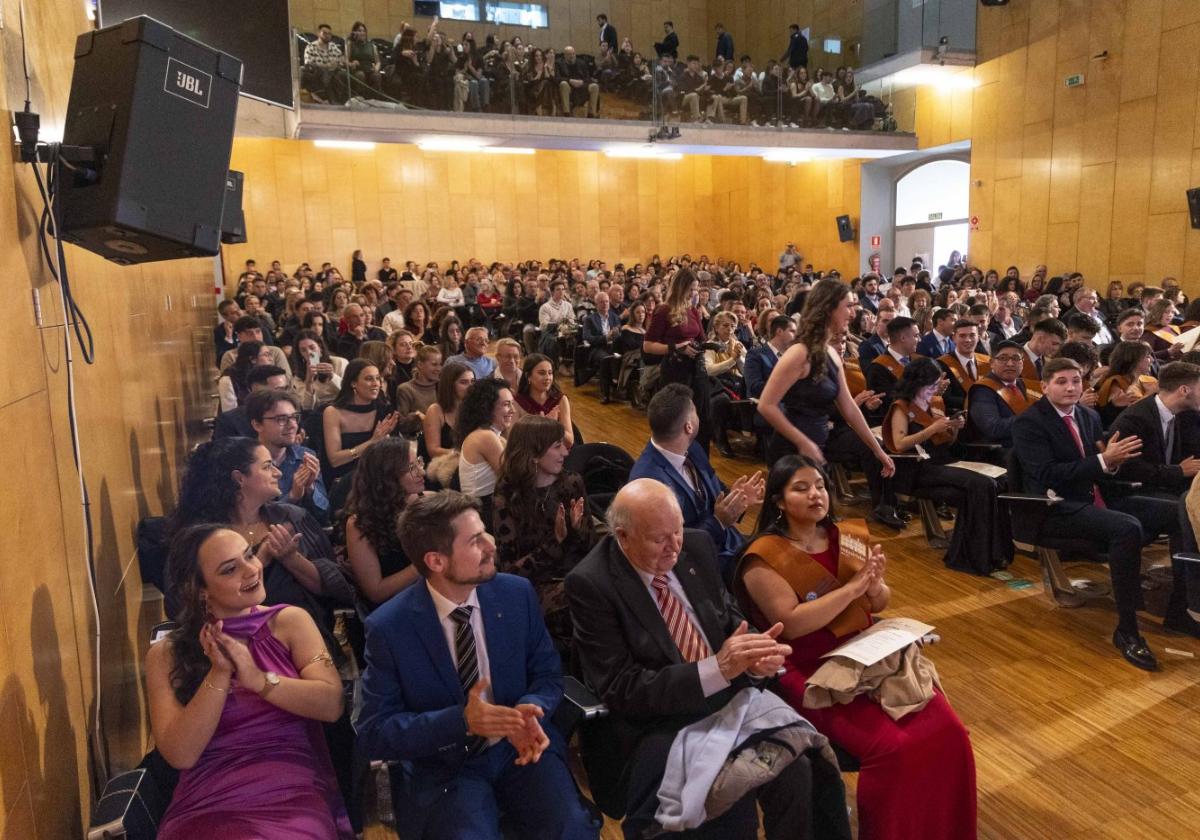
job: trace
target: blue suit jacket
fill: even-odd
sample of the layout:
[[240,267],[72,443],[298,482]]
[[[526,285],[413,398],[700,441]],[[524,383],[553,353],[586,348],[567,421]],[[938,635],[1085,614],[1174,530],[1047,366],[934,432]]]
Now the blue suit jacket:
[[865,370],[867,366],[878,356],[887,351],[887,347],[882,338],[875,334],[872,335],[862,341],[859,348],[859,359],[860,367]]
[[631,470],[629,479],[650,478],[665,484],[673,490],[681,508],[685,527],[704,530],[709,534],[718,550],[718,556],[723,568],[730,566],[746,541],[736,527],[724,527],[714,514],[714,501],[725,490],[699,443],[693,442],[688,451],[705,491],[706,503],[703,508],[695,492],[686,484],[681,476],[652,443],[648,443]]
[[932,359],[936,359],[946,353],[945,345],[939,343],[938,336],[931,330],[921,338],[916,350],[916,354]]
[[[398,814],[404,814],[402,836],[420,837],[430,808],[467,758],[468,743],[464,713],[466,699],[428,587],[422,580],[406,589],[373,612],[366,622],[366,669],[362,681],[363,705],[357,728],[360,744],[365,745],[368,758],[400,762],[401,781],[393,780],[404,801],[394,803]],[[493,702],[508,706],[531,702],[545,709],[542,725],[550,735],[550,719],[563,695],[561,664],[547,630],[532,585],[525,578],[502,574],[477,588],[485,631]]]
[[746,385],[748,397],[759,398],[770,375],[778,361],[779,357],[774,349],[764,343],[748,350],[745,360],[743,374]]

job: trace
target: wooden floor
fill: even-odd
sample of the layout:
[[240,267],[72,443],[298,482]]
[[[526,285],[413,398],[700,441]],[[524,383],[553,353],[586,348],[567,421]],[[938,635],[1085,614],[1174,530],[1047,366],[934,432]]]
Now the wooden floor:
[[[1077,609],[1056,608],[1044,595],[1036,560],[1019,556],[1009,571],[1033,586],[1018,590],[1001,581],[946,570],[915,524],[897,537],[883,529],[877,534],[888,555],[893,604],[886,614],[918,618],[936,626],[942,641],[928,649],[951,702],[971,732],[977,764],[980,837],[1001,839],[1168,838],[1195,836],[1200,828],[1200,663],[1200,641],[1163,631],[1152,617],[1143,617],[1142,630],[1160,660],[1161,671],[1149,675],[1125,663],[1110,643],[1116,616],[1111,601]],[[645,415],[622,404],[600,405],[594,386],[576,390],[560,377],[560,384],[572,400],[573,416],[586,440],[615,442],[636,457],[649,435]],[[714,465],[725,482],[761,467],[747,456],[731,462],[713,451]],[[1079,566],[1071,574],[1106,579],[1105,570]],[[620,839],[620,830],[611,822],[604,830],[604,840]],[[392,837],[390,831],[374,825],[367,838]],[[865,510],[848,509],[846,515],[865,515]],[[1167,647],[1190,655],[1168,654]],[[747,514],[747,528],[757,518]]]

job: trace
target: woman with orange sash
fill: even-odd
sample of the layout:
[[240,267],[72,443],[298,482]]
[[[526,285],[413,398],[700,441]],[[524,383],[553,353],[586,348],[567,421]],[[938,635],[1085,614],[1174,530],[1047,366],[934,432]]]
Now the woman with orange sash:
[[1158,388],[1157,381],[1150,373],[1153,362],[1151,348],[1143,341],[1121,341],[1114,346],[1109,356],[1107,372],[1097,387],[1096,409],[1100,416],[1104,427],[1108,428],[1125,408],[1144,397],[1157,393]]
[[1159,298],[1149,305],[1147,312],[1144,338],[1149,342],[1152,351],[1160,358],[1165,358],[1171,346],[1178,340],[1181,330],[1173,323],[1179,312],[1174,302],[1167,298]]
[[914,455],[919,447],[929,458],[900,460],[898,468],[898,489],[903,493],[906,486],[913,490],[943,490],[938,499],[956,507],[955,528],[943,561],[949,569],[984,575],[1009,566],[1014,556],[1008,519],[1000,511],[998,498],[999,488],[995,479],[973,470],[949,465],[956,459],[953,449],[959,432],[965,424],[965,413],[947,417],[935,396],[943,375],[939,366],[931,359],[915,358],[906,367],[895,392],[895,398],[882,425],[882,438],[888,453]]
[[787,455],[777,460],[770,471],[756,539],[745,551],[738,568],[734,587],[747,617],[764,627],[779,622],[793,652],[785,661],[785,673],[775,689],[820,731],[861,762],[857,793],[859,840],[973,840],[976,836],[975,765],[969,735],[943,694],[937,691],[925,707],[895,720],[869,694],[860,694],[847,704],[807,710],[802,703],[807,679],[824,663],[821,657],[872,624],[872,615],[886,608],[891,594],[885,580],[886,559],[879,545],[871,546],[865,563],[841,553],[839,530],[831,519],[825,477],[817,463],[801,455]]

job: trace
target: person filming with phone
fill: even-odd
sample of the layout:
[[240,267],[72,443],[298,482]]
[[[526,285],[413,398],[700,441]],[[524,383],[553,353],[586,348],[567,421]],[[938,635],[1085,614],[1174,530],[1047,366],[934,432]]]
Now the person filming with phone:
[[939,394],[945,385],[945,378],[936,361],[918,356],[907,365],[896,387],[894,400],[882,425],[882,438],[889,454],[910,456],[898,461],[897,478],[899,492],[928,492],[956,507],[954,532],[942,562],[949,568],[982,575],[1007,567],[1014,557],[1008,520],[999,511],[997,496],[1000,489],[995,479],[974,470],[954,465],[957,439],[967,419],[963,410],[947,416]]
[[336,371],[334,359],[328,352],[320,334],[316,330],[302,329],[296,335],[290,358],[292,377],[292,389],[304,410],[312,410],[335,399],[341,387],[341,377]]

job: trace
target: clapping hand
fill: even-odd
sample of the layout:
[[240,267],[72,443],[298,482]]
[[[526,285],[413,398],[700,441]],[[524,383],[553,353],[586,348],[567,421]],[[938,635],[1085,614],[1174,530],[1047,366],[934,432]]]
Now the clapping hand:
[[579,528],[583,520],[584,510],[584,497],[579,497],[570,504],[570,525],[568,529],[567,511],[561,503],[558,507],[555,518],[554,531],[556,539],[560,544],[567,539],[570,530],[575,530]]
[[302,463],[295,472],[289,492],[289,499],[294,502],[301,502],[311,490],[320,472],[320,462],[312,452],[306,452]]
[[726,527],[732,526],[752,504],[758,504],[762,501],[765,484],[761,471],[752,475],[740,477],[727,491],[718,496],[714,504],[714,516]]
[[400,419],[399,412],[391,412],[376,424],[372,434],[372,440],[379,440],[390,435],[397,425]]
[[742,673],[748,672],[753,676],[763,677],[773,675],[783,664],[784,658],[791,654],[791,647],[776,641],[784,626],[779,622],[763,633],[749,633],[747,622],[743,620],[733,634],[729,636],[716,654],[718,666],[725,679],[731,681]]
[[1141,452],[1142,443],[1139,437],[1133,437],[1121,438],[1120,432],[1115,432],[1107,443],[1097,442],[1097,447],[1104,458],[1105,465],[1114,470],[1127,460],[1137,457]]
[[257,554],[261,562],[265,565],[276,559],[285,559],[298,550],[301,537],[300,533],[293,533],[291,526],[283,523],[277,523],[269,526],[268,534],[258,549]]
[[469,691],[464,713],[468,734],[488,738],[494,738],[515,736],[519,738],[525,725],[525,716],[517,709],[491,703],[483,699],[483,693],[489,686],[488,679],[479,679]]
[[521,766],[538,762],[550,742],[539,722],[545,713],[541,707],[531,703],[519,704],[514,708],[523,715],[523,726],[516,732],[506,737],[519,754],[514,764]]

